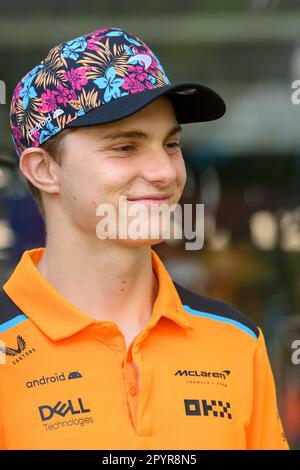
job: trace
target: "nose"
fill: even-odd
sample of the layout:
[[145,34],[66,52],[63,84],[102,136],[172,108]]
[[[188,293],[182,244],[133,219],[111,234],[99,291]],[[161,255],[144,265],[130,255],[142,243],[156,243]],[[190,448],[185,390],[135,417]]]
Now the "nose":
[[177,179],[177,171],[176,169],[174,155],[170,155],[163,149],[155,149],[148,151],[143,160],[141,166],[141,174],[144,179],[154,184],[160,184],[163,186],[168,186]]

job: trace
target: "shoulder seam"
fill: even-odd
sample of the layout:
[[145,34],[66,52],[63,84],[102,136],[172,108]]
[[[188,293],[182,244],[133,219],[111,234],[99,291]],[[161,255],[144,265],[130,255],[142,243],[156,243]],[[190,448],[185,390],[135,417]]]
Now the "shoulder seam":
[[198,315],[203,316],[228,323],[234,324],[236,327],[238,323],[243,326],[241,329],[258,339],[260,333],[257,325],[245,315],[224,302],[220,300],[195,293],[178,284],[177,282],[173,281],[175,287],[181,300],[183,307],[187,307],[193,311],[189,312],[186,308],[185,310],[192,315]]

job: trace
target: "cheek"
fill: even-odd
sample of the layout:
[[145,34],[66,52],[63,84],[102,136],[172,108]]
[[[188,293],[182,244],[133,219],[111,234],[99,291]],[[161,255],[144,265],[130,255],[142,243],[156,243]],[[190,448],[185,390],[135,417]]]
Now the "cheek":
[[86,175],[84,170],[76,171],[72,168],[73,169],[65,169],[61,179],[61,196],[64,201],[77,201],[81,199],[86,194],[90,187],[88,175]]
[[182,156],[177,159],[176,163],[177,179],[179,187],[183,190],[184,187],[186,182],[187,176],[185,162]]
[[66,168],[61,176],[61,197],[63,205],[67,206],[70,211],[74,214],[78,209],[83,214],[91,211],[94,213],[97,206],[102,202],[113,203],[115,206],[116,200],[118,203],[118,195],[123,194],[126,189],[134,178],[136,173],[135,169],[133,165],[125,165],[123,161],[121,165],[116,159],[116,161],[102,162],[101,165],[95,165],[92,167]]
[[137,174],[138,170],[136,162],[132,158],[120,158],[112,159],[108,162],[104,169],[107,176],[110,179],[117,175],[117,179],[121,182],[122,181],[126,181],[133,178]]
[[101,173],[102,188],[103,188],[105,193],[110,196],[111,199],[114,200],[118,199],[119,195],[126,193],[126,192],[136,178],[139,173],[136,163],[135,165],[132,160],[128,159],[124,160],[119,159],[115,159],[110,161],[103,169]]
[[80,168],[80,171],[74,168],[70,169],[65,169],[61,179],[60,202],[65,213],[69,215],[76,225],[80,224],[86,228],[95,225],[96,204],[100,194],[96,191],[97,186],[96,182],[97,178],[95,174],[93,175],[85,168]]

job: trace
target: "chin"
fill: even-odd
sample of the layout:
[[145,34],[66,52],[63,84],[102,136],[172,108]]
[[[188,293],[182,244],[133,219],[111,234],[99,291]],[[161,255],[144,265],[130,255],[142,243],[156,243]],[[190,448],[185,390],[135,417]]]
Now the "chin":
[[122,244],[124,246],[132,248],[140,248],[148,246],[155,245],[161,243],[165,241],[163,238],[159,239],[153,239],[149,237],[150,238],[144,239],[146,238],[142,239],[141,238],[137,239],[131,239],[129,238],[125,240],[123,239],[118,239],[117,242]]

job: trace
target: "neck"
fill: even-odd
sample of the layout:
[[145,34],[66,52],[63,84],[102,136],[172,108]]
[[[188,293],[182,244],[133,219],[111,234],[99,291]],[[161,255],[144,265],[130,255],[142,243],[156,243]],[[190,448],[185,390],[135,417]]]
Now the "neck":
[[45,251],[37,266],[40,272],[55,289],[82,311],[99,321],[108,321],[115,322],[123,330],[141,329],[147,322],[151,316],[153,305],[158,293],[158,285],[156,277],[152,270],[151,246],[131,248],[114,244],[111,240],[107,243],[98,240],[91,243],[79,238],[76,242],[58,241],[55,237],[47,239]]

